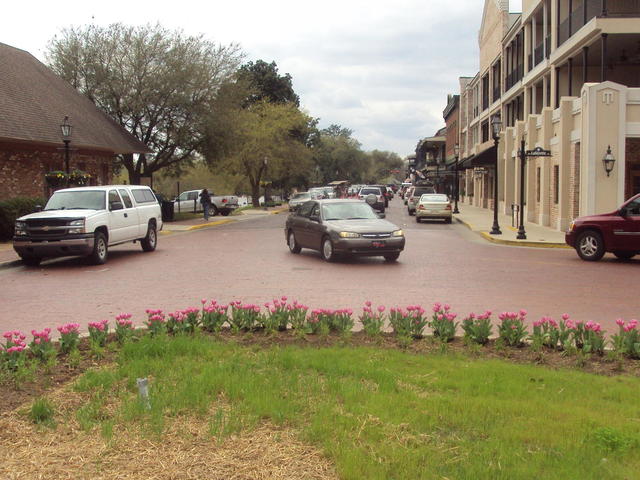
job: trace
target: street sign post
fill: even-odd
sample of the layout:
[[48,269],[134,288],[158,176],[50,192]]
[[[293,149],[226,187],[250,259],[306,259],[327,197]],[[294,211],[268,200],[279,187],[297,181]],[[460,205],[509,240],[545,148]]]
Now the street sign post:
[[520,166],[520,203],[519,212],[520,220],[518,230],[517,239],[526,239],[526,232],[524,226],[524,184],[525,164],[527,157],[547,157],[551,156],[551,152],[549,150],[545,150],[540,147],[537,147],[531,150],[525,150],[525,143],[524,138],[522,138],[519,152]]

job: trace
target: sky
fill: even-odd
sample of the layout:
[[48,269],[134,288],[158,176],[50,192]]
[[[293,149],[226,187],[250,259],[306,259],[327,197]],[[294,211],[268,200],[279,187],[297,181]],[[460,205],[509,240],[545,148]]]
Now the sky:
[[[182,30],[187,34],[203,34],[207,39],[220,44],[239,43],[246,56],[245,61],[275,61],[281,74],[290,73],[303,110],[318,119],[321,128],[334,124],[351,129],[364,150],[386,150],[405,156],[414,152],[419,139],[433,135],[444,124],[442,114],[449,94],[459,94],[459,77],[476,75],[478,68],[478,35],[485,0],[325,0],[321,2],[306,2],[299,0],[231,0],[219,1],[113,0],[106,2],[67,0],[63,2],[32,0],[20,2],[5,2],[0,20],[0,42],[25,50],[44,62],[48,41],[64,28],[91,24],[106,25],[117,22],[134,25],[159,23],[168,28]],[[510,11],[521,11],[521,0],[510,0]]]

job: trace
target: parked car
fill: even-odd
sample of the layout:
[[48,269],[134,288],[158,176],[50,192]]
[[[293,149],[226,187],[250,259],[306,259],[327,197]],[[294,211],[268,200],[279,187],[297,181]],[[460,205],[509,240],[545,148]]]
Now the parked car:
[[358,198],[365,201],[367,203],[375,210],[384,213],[386,205],[385,206],[386,201],[385,197],[381,188],[376,186],[363,186],[358,193]]
[[324,189],[324,187],[314,187],[307,190],[310,194],[312,199],[321,199],[326,198],[326,193]]
[[451,223],[452,219],[452,207],[451,202],[448,196],[444,194],[422,194],[418,202],[415,214],[417,223],[420,223],[424,219],[443,219],[447,223]]
[[406,188],[406,189],[403,196],[404,204],[405,205],[409,204],[408,203],[408,198],[410,197],[414,187],[412,185],[407,187]]
[[288,203],[289,211],[293,211],[299,207],[303,203],[311,199],[311,194],[308,192],[299,192],[294,194],[291,198]]
[[627,260],[640,253],[640,193],[627,201],[618,209],[609,213],[580,217],[574,220],[565,236],[566,243],[575,249],[579,257],[587,261],[599,261],[606,252],[610,252],[620,259]]
[[290,251],[295,254],[299,253],[303,247],[319,251],[326,261],[333,261],[340,255],[369,256],[383,256],[388,262],[397,260],[405,245],[404,232],[394,224],[382,219],[367,203],[353,199],[325,199],[307,201],[286,219],[285,238]]
[[432,194],[436,193],[435,188],[431,186],[422,186],[418,185],[413,187],[410,194],[406,197],[407,199],[407,206],[409,215],[414,215],[416,211],[416,208],[418,201],[423,194]]
[[162,229],[161,207],[151,189],[146,186],[121,185],[68,188],[56,191],[49,199],[43,211],[20,217],[16,220],[13,247],[26,265],[37,266],[43,258],[79,255],[88,256],[93,264],[105,264],[109,247],[128,242],[140,242],[143,251],[154,251],[157,245],[157,232]]
[[[199,196],[203,189],[198,190],[191,190],[182,192],[174,201],[174,211],[191,212],[195,213],[204,211]],[[211,200],[210,215],[215,217],[219,213],[224,216],[227,216],[238,208],[238,197],[234,195],[229,195],[217,196],[213,194],[212,190],[209,190]]]

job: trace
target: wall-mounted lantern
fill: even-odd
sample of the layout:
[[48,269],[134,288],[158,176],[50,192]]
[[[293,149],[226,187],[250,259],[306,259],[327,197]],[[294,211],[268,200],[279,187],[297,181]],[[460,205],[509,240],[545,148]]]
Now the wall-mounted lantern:
[[613,171],[614,165],[616,161],[612,154],[610,145],[609,145],[606,152],[605,157],[604,155],[603,162],[604,168],[607,174],[607,177],[609,177],[611,172]]

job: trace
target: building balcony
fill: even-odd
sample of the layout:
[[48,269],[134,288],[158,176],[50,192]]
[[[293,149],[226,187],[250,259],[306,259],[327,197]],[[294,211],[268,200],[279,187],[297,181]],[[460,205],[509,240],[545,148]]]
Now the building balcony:
[[562,45],[567,40],[594,17],[640,17],[640,0],[583,0],[567,17],[560,21],[558,28],[558,46]]

